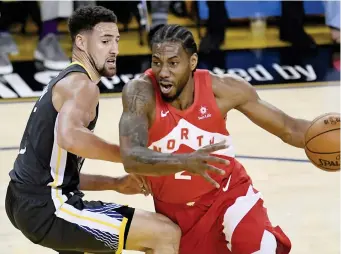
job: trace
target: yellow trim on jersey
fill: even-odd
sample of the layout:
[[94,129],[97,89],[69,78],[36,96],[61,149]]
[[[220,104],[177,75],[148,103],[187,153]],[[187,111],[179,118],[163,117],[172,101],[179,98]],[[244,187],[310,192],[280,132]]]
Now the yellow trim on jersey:
[[[65,221],[89,228],[93,230],[97,230],[97,234],[102,235],[108,233],[114,236],[118,240],[114,244],[117,249],[121,251],[117,253],[121,253],[124,246],[124,235],[127,219],[125,218],[121,221],[107,215],[86,210],[80,210],[67,203],[67,197],[63,195],[62,190],[60,187],[63,183],[66,169],[67,151],[57,145],[57,133],[55,129],[55,139],[51,155],[51,174],[54,180],[49,185],[51,188],[51,196],[55,206],[55,215],[59,218],[64,219]],[[104,244],[109,241],[103,240]],[[57,124],[58,118],[57,114],[56,124]]]
[[61,196],[59,195],[58,184],[59,170],[61,162],[62,149],[58,146],[57,159],[55,170],[56,169],[53,179],[54,177],[54,180],[52,184],[51,185],[52,188],[56,189],[56,196],[60,203],[61,206],[64,202]]
[[54,181],[51,186],[55,188],[57,187],[59,174],[59,169],[61,161],[61,159],[62,149],[58,146],[57,158],[56,167],[55,166],[56,170]]
[[[100,235],[108,233],[118,238],[116,243],[115,241],[115,246],[119,252],[116,253],[121,253],[124,246],[124,234],[127,222],[127,218],[123,218],[122,221],[111,217],[105,214],[95,212],[84,209],[85,210],[80,210],[73,206],[67,203],[67,197],[63,195],[62,190],[60,187],[63,183],[66,169],[67,157],[67,151],[58,146],[57,141],[57,135],[56,126],[57,128],[58,114],[55,125],[55,133],[54,131],[55,139],[51,154],[51,174],[54,180],[49,185],[51,188],[51,196],[55,206],[56,211],[55,214],[57,217],[78,225],[87,227],[93,230],[98,230]],[[108,242],[105,239],[104,242]]]
[[[70,215],[71,216],[90,221],[104,225],[116,229],[122,230],[121,227],[118,227],[106,222],[96,219],[80,215],[76,214],[61,206],[59,209],[61,211]],[[56,165],[56,169],[54,177],[54,181],[51,185],[52,188],[56,188],[58,184],[59,170],[61,162],[62,149],[58,146],[57,160]],[[64,203],[60,195],[58,189],[56,192],[56,195],[62,206],[63,202]]]
[[75,61],[71,63],[67,66],[69,67],[73,65],[79,65],[84,68],[87,73],[89,76],[91,80],[93,80],[90,74],[90,73],[85,66],[81,63],[77,61]]
[[[61,162],[62,149],[58,146],[57,158],[56,165],[55,170],[56,168],[56,170],[53,176],[54,181],[52,182],[51,187],[52,188],[56,189],[56,196],[60,203],[61,206],[64,202],[60,196],[59,193],[58,185],[59,171],[60,166]],[[53,150],[52,148],[52,154],[54,151]]]
[[123,218],[122,223],[120,227],[119,238],[119,242],[118,251],[117,249],[116,254],[121,254],[123,250],[124,244],[124,237],[127,221],[128,223],[128,219],[124,217]]
[[[71,216],[84,220],[92,222],[103,225],[110,227],[114,229],[119,229],[121,233],[122,224],[120,227],[119,227],[112,224],[108,222],[107,222],[97,219],[82,215],[81,215],[74,213],[63,207],[62,206],[59,210]],[[79,210],[80,212],[83,210]],[[107,217],[111,218],[110,216]],[[123,221],[122,222],[123,224]]]

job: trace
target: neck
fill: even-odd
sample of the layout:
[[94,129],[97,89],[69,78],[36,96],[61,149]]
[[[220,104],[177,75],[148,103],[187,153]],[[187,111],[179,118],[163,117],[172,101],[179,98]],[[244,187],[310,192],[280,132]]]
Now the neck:
[[182,91],[178,97],[178,98],[174,100],[171,104],[174,107],[181,110],[184,110],[188,108],[193,104],[194,100],[194,96],[195,84],[194,82],[193,75],[190,75],[190,76],[187,82]]
[[76,61],[82,64],[90,76],[92,81],[96,83],[98,83],[99,82],[101,77],[100,75],[93,64],[91,63],[89,58],[85,52],[82,52],[76,49],[73,53],[72,56],[72,62],[74,62]]

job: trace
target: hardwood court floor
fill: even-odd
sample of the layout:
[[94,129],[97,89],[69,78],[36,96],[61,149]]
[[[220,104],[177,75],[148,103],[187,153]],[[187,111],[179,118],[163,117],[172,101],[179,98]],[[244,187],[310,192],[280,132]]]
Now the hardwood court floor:
[[[237,154],[244,156],[240,160],[253,178],[255,187],[262,192],[269,215],[274,225],[280,225],[292,240],[293,247],[291,254],[335,254],[340,253],[340,174],[324,172],[316,168],[310,162],[298,160],[307,160],[304,151],[282,143],[279,139],[267,133],[253,124],[237,111],[230,111],[227,120],[227,125],[233,138]],[[340,102],[340,86],[324,86],[278,89],[274,88],[266,89],[258,88],[258,92],[263,99],[280,108],[292,116],[311,119],[326,112],[339,112]],[[0,111],[3,121],[0,127],[0,147],[18,147],[33,102],[18,103],[0,104]],[[3,200],[0,204],[0,253],[7,254],[46,254],[54,252],[29,242],[24,236],[11,225],[5,214]],[[118,143],[118,122],[122,110],[120,98],[101,98],[101,110],[96,133],[102,137]],[[132,205],[138,208],[153,211],[152,198],[140,195],[126,196],[110,191],[102,192],[86,192],[86,199],[99,199]],[[7,184],[9,179],[8,175],[18,151],[14,150],[0,150],[0,199],[4,200]],[[119,175],[124,173],[122,165],[99,161],[86,160],[83,172],[98,174]],[[273,158],[292,159],[285,161]]]

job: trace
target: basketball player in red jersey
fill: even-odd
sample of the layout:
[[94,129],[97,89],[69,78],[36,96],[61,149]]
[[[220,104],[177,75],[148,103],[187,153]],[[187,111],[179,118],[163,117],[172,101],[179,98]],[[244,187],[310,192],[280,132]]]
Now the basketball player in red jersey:
[[[226,115],[232,109],[236,109],[248,117],[254,123],[293,146],[303,148],[305,134],[310,125],[309,121],[293,118],[259,98],[253,86],[240,78],[228,75],[215,75],[206,70],[197,70],[198,57],[197,48],[192,35],[187,29],[177,25],[164,25],[155,35],[152,42],[152,68],[146,71],[144,75],[128,83],[123,89],[123,112],[120,122],[120,141],[122,160],[127,171],[144,172],[151,171],[147,177],[152,189],[156,211],[167,216],[180,226],[182,233],[180,254],[225,254],[229,253],[248,254],[255,253],[260,254],[289,253],[291,246],[290,240],[279,227],[272,226],[263,203],[262,195],[252,186],[252,181],[241,164],[236,160],[231,138],[226,128]],[[229,161],[228,165],[223,165],[222,161],[208,162],[207,157],[210,150],[212,156]],[[212,166],[225,170],[225,175],[205,173],[205,169],[213,170]],[[228,145],[223,150],[219,143],[223,141]],[[158,177],[155,172],[160,172]]]

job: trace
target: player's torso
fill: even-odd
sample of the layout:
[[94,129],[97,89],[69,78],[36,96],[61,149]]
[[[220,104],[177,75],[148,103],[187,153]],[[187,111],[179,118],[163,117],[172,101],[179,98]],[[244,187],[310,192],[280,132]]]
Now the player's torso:
[[[56,128],[58,121],[58,114],[52,102],[52,89],[55,84],[71,72],[82,72],[88,74],[83,67],[77,64],[72,64],[51,81],[35,104],[31,113],[21,141],[19,153],[14,164],[14,169],[9,173],[12,180],[25,184],[29,184],[41,186],[45,186],[49,185],[56,188],[61,188],[72,191],[77,189],[79,182],[79,172],[84,162],[84,158],[75,155],[60,148],[57,143],[57,135]],[[93,131],[97,122],[98,106],[97,107],[93,121],[89,124],[88,129]]]
[[[194,102],[188,109],[181,111],[162,101],[159,91],[155,85],[156,106],[155,117],[152,127],[149,130],[149,139],[148,148],[165,153],[190,153],[204,146],[226,140],[230,148],[215,152],[216,155],[228,158],[231,162],[230,166],[223,168],[228,172],[224,176],[210,175],[219,182],[228,177],[235,163],[235,156],[231,138],[226,128],[226,122],[217,104],[213,91],[209,71],[197,70],[194,77],[195,85]],[[155,198],[161,201],[169,203],[186,203],[195,201],[203,195],[213,190],[215,188],[200,176],[192,175],[187,172],[180,172],[173,175],[158,177],[149,177]],[[215,166],[223,167],[220,164]]]

